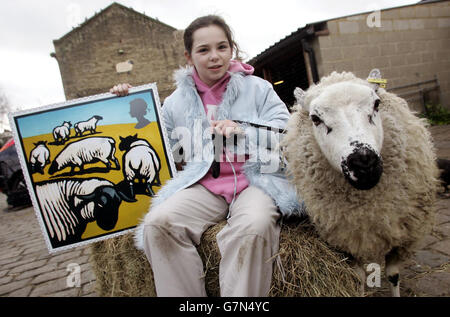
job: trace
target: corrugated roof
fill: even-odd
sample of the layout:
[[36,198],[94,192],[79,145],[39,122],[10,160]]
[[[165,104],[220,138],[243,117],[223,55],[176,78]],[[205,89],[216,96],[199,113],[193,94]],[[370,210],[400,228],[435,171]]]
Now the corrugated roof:
[[300,39],[306,36],[308,32],[308,29],[313,25],[309,24],[304,27],[300,28],[288,35],[278,41],[259,54],[255,57],[248,61],[249,64],[254,65],[260,60],[262,59],[271,53],[275,50],[278,50],[290,44],[291,41],[298,39]]

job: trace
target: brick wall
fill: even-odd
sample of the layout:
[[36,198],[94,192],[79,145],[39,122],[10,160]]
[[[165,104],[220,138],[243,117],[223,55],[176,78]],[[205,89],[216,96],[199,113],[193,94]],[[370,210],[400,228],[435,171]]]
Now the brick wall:
[[[168,96],[174,89],[172,75],[174,70],[185,64],[182,32],[118,4],[113,4],[77,28],[60,39],[54,41],[55,51],[59,65],[65,93],[67,100],[89,95],[106,92],[115,84],[125,82],[135,85],[156,82],[161,100]],[[116,70],[116,64],[130,60],[134,63],[131,71],[119,73]]]
[[327,21],[329,35],[318,36],[313,44],[317,55],[318,69],[320,77],[335,71],[350,71],[359,77],[366,78],[372,68],[379,68],[385,78],[389,80],[388,87],[394,87],[437,78],[440,85],[440,98],[443,105],[450,109],[450,1],[421,4],[380,11],[381,27],[369,27],[367,23],[368,17],[370,22],[376,22],[368,13]]

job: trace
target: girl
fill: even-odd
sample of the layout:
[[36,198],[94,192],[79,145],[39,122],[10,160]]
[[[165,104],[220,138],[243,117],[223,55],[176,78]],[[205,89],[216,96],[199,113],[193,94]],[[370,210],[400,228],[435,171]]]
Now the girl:
[[[203,231],[226,218],[228,223],[216,236],[221,256],[219,275],[221,296],[267,296],[270,288],[274,258],[278,250],[280,230],[279,218],[281,213],[287,214],[299,207],[294,188],[290,186],[282,173],[276,169],[267,169],[261,161],[248,159],[255,155],[255,147],[249,146],[252,141],[247,142],[246,155],[236,156],[228,148],[214,156],[212,135],[202,132],[211,129],[217,135],[229,137],[239,132],[248,138],[262,132],[252,126],[237,123],[233,120],[256,123],[280,129],[284,128],[289,116],[288,110],[268,82],[252,75],[254,67],[231,59],[234,52],[239,59],[239,49],[233,39],[232,32],[222,18],[211,15],[198,18],[191,23],[184,33],[185,56],[189,66],[175,72],[177,90],[163,102],[163,117],[172,148],[182,144],[186,163],[184,169],[161,189],[153,200],[151,208],[136,232],[136,245],[144,250],[153,270],[157,296],[206,296],[203,265],[195,246],[199,244]],[[111,92],[120,95],[126,95],[131,86],[126,83],[112,87]],[[265,143],[266,139],[259,137],[259,143]],[[264,148],[265,154],[272,153]]]

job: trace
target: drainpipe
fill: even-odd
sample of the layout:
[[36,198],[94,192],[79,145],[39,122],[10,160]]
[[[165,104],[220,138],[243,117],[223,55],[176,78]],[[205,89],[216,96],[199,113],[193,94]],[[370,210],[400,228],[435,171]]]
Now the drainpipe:
[[[314,50],[313,49],[306,40],[304,37],[301,41],[301,43],[303,48],[305,59],[305,63],[307,70],[308,76],[308,80],[314,82],[312,83],[317,83],[319,80]],[[305,55],[309,55],[307,57],[307,59]]]

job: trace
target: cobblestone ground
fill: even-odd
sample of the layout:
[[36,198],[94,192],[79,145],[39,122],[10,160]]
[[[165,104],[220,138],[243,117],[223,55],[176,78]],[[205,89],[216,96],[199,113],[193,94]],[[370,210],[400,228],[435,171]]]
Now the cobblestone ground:
[[[94,296],[95,276],[91,271],[89,261],[90,247],[82,247],[59,253],[49,254],[34,211],[32,207],[14,211],[6,211],[6,196],[0,193],[0,296],[36,297],[41,296]],[[77,263],[80,268],[80,287],[68,287],[67,279],[69,279],[69,285],[73,283],[70,274],[74,271],[68,269],[70,263]]]
[[[95,289],[95,276],[91,271],[89,262],[90,252],[90,247],[81,247],[67,251],[53,254],[49,254],[33,209],[30,207],[15,211],[7,210],[5,195],[0,194],[0,296],[34,297],[47,296],[64,296],[68,297],[85,296],[96,296]],[[405,263],[402,272],[401,292],[403,296],[450,296],[450,198],[440,195],[437,204],[436,224],[431,234],[425,238],[420,249],[412,259]],[[450,159],[450,126],[438,126],[430,129],[434,137],[439,157]],[[79,264],[81,274],[80,287],[68,287],[71,272],[68,268],[71,263]],[[384,277],[381,282],[381,287],[367,290],[368,296],[389,296],[389,291]]]

